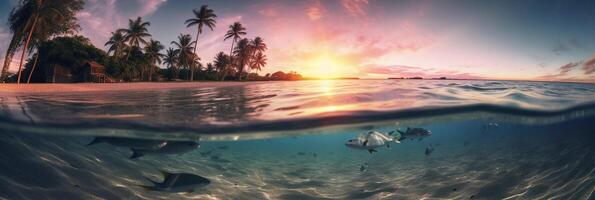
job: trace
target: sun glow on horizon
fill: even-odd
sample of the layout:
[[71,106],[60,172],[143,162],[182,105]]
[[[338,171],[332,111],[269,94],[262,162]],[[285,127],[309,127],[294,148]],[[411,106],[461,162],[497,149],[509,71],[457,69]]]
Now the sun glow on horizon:
[[307,76],[326,79],[337,78],[341,77],[348,76],[350,72],[349,65],[342,59],[337,57],[330,53],[324,52],[305,60],[304,66],[306,66],[310,69],[312,73],[307,74]]

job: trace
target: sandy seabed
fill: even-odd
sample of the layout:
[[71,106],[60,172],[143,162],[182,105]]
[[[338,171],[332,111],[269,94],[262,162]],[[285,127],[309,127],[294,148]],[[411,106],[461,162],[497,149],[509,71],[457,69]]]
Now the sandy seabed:
[[[472,134],[462,134],[456,129],[422,141],[408,140],[389,149],[383,148],[373,155],[366,152],[346,148],[342,143],[350,134],[227,142],[204,142],[198,150],[181,155],[150,155],[134,160],[128,159],[131,153],[129,149],[111,146],[107,144],[86,145],[93,138],[45,136],[14,132],[10,133],[0,130],[0,197],[11,199],[254,199],[286,199],[290,200],[325,199],[591,199],[595,188],[593,136],[587,133],[562,132],[563,128],[551,127],[553,133],[544,134],[538,133],[527,134],[528,129],[510,127],[502,130],[516,130],[520,132],[506,134],[499,132]],[[150,184],[145,177],[158,181],[162,179],[157,170],[199,174],[211,180],[211,184],[192,193],[173,193],[149,191],[138,186]],[[437,149],[431,156],[424,156],[423,149],[431,142]],[[360,171],[361,163],[369,163],[367,171]]]

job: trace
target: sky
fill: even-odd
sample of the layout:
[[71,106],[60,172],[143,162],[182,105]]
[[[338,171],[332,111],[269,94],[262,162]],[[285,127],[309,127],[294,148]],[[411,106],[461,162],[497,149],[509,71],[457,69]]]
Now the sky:
[[[196,27],[186,28],[184,21],[192,16],[192,10],[206,4],[217,13],[216,28],[212,31],[207,29],[199,36],[197,53],[204,63],[212,61],[218,51],[229,52],[231,41],[222,40],[229,25],[236,21],[241,22],[247,29],[247,38],[262,37],[267,44],[268,64],[261,74],[283,71],[296,71],[307,77],[329,78],[344,77],[377,78],[422,76],[428,78],[436,77],[525,80],[578,81],[595,82],[595,5],[595,0],[511,0],[489,1],[463,0],[410,1],[390,0],[266,0],[237,1],[215,0],[86,0],[85,8],[77,16],[82,29],[79,34],[86,36],[99,48],[106,50],[104,45],[112,31],[126,26],[128,19],[140,16],[152,23],[148,31],[168,48],[180,33],[196,35]],[[6,23],[1,23],[0,28],[0,53],[2,62],[11,34]],[[6,22],[11,8],[17,4],[17,0],[0,0],[0,21]],[[18,60],[20,54],[14,57],[13,64]],[[11,69],[15,71],[15,63]]]

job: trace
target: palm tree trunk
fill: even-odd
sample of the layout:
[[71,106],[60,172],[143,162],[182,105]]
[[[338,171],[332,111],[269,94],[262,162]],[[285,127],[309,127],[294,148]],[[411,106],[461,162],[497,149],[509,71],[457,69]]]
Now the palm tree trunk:
[[31,70],[28,77],[27,84],[29,84],[31,80],[32,75],[36,67],[37,62],[38,62],[39,55],[39,51],[38,49],[36,56],[35,55],[35,60]]
[[13,54],[14,56],[14,51],[11,51],[9,48],[6,53],[6,54],[2,71],[0,77],[0,81],[4,81],[7,77],[10,64],[12,60]]
[[194,79],[193,80],[194,76],[194,69],[195,61],[192,61],[192,64],[189,66],[190,70],[190,79],[189,79],[192,83]]
[[229,64],[232,65],[233,63],[233,58],[234,58],[232,54],[233,53],[233,49],[236,38],[234,37],[232,41],[232,44],[230,49],[229,60]]
[[29,32],[28,37],[22,52],[21,59],[19,66],[17,81],[17,84],[20,84],[20,82],[22,71],[23,62],[26,55],[26,52],[31,39],[33,33],[35,29],[36,24],[38,19],[37,14],[34,19],[34,21],[30,31]]
[[151,64],[149,67],[150,67],[149,72],[149,82],[152,82],[152,76],[154,72],[154,70],[156,66],[153,65],[154,61],[155,63],[154,59],[152,59]]
[[[196,55],[198,57],[196,53],[197,49],[198,41],[198,37],[200,33],[200,27],[197,28],[197,33],[195,41],[194,51],[194,55]],[[195,80],[193,79],[194,77],[194,67],[195,63],[193,62],[195,62],[193,59],[192,73],[191,77],[191,81]]]
[[0,76],[0,81],[5,81],[6,77],[7,78],[9,67],[16,50],[17,42],[18,39],[14,38],[17,37],[13,35],[13,37],[10,42],[9,47],[6,52],[5,58]]

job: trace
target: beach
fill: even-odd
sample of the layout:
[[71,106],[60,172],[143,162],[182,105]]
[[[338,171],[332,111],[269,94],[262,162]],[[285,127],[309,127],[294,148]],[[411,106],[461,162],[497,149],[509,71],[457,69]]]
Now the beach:
[[210,81],[208,82],[147,82],[125,83],[63,83],[53,84],[49,83],[45,84],[0,84],[0,93],[42,93],[65,92],[88,92],[111,91],[138,90],[151,90],[174,89],[195,88],[218,87],[235,86],[257,84],[267,83],[265,82],[218,82]]

